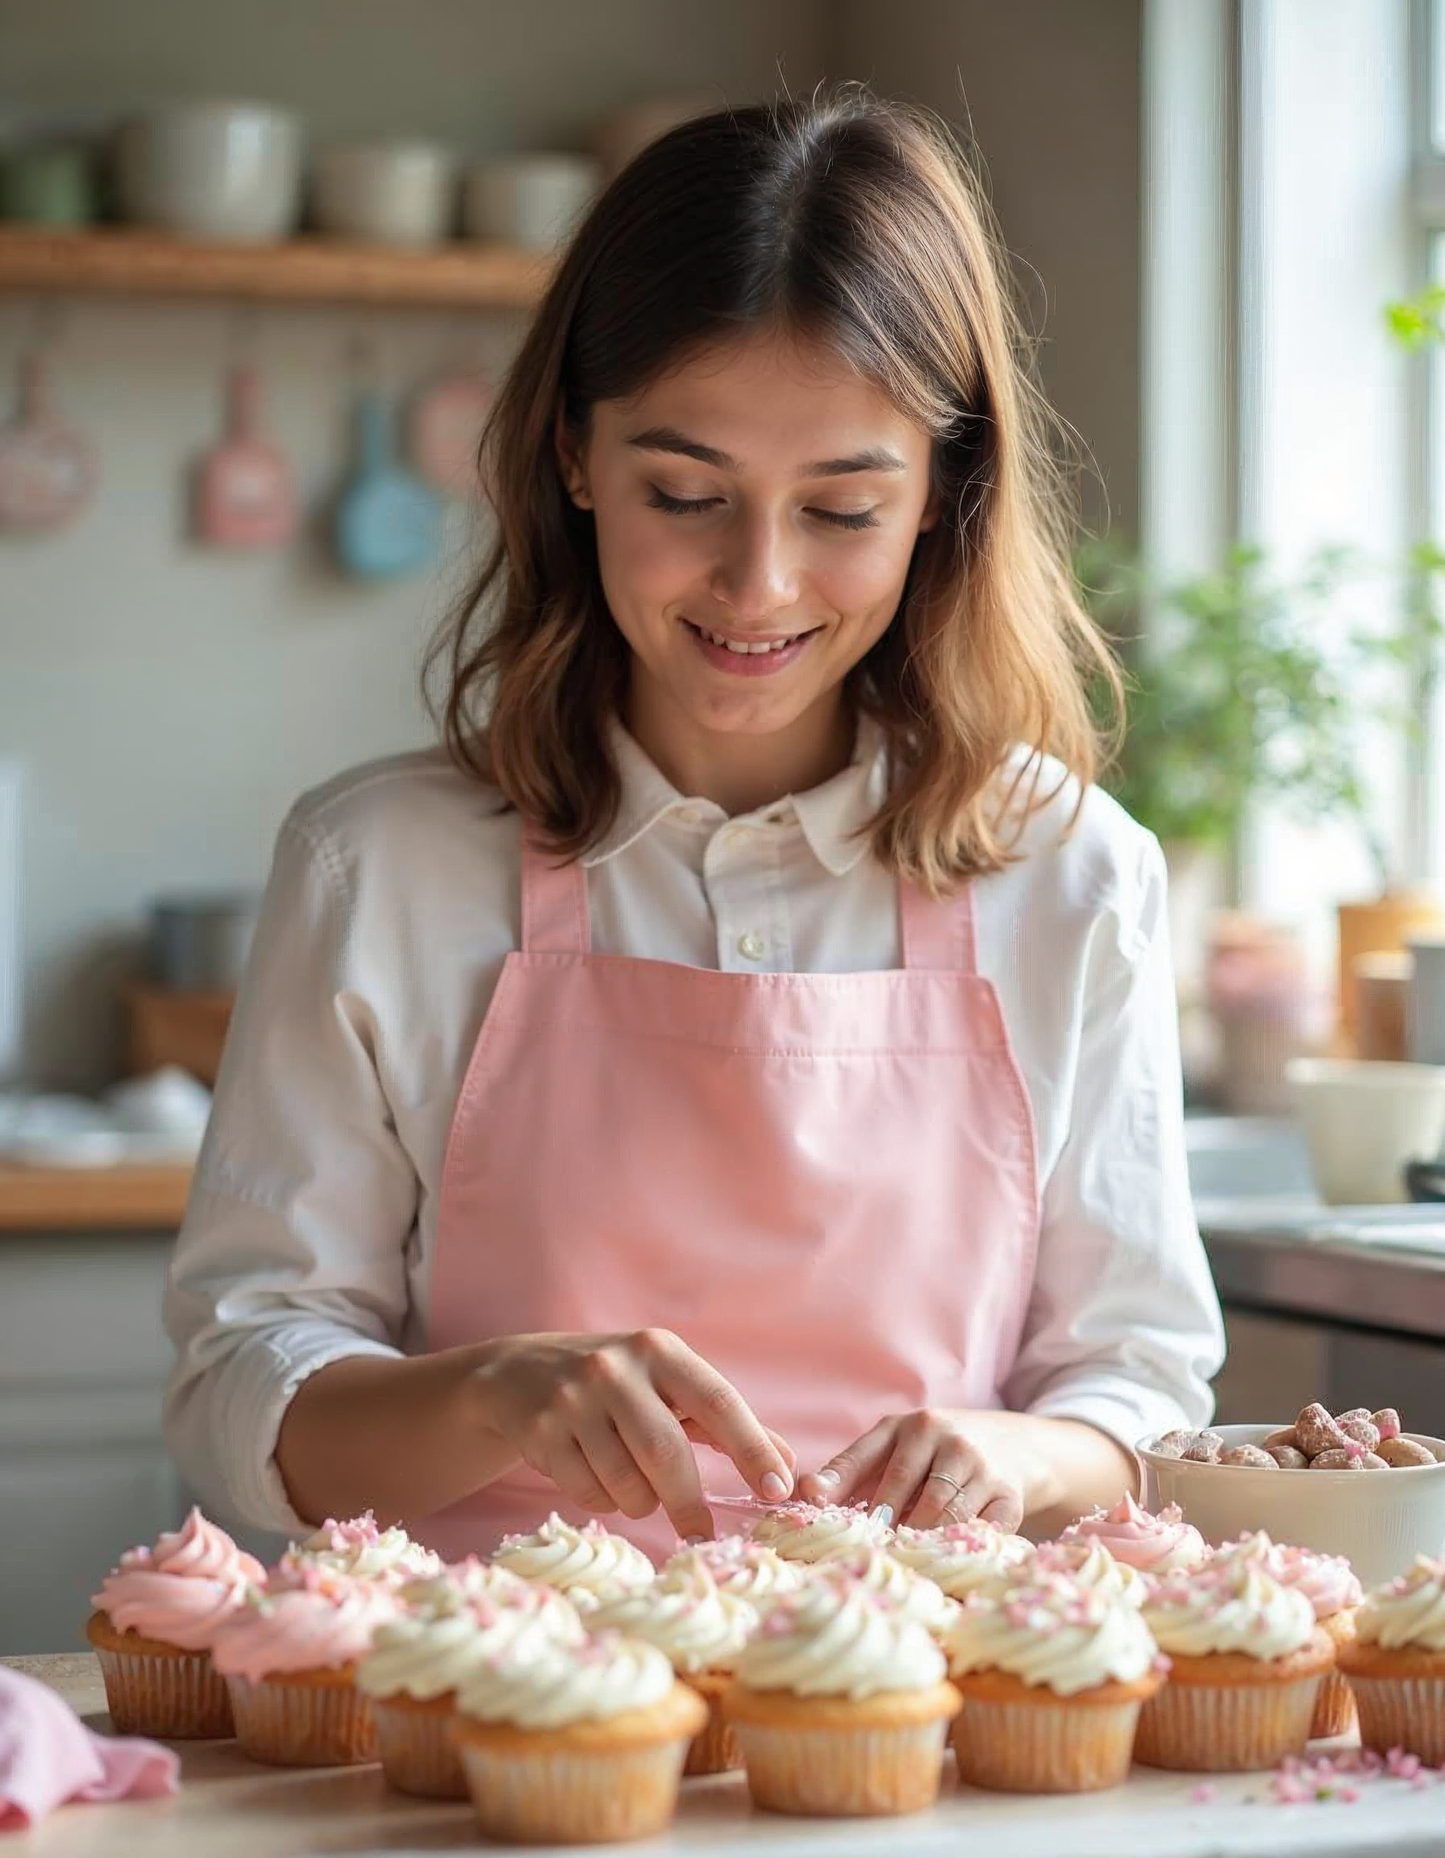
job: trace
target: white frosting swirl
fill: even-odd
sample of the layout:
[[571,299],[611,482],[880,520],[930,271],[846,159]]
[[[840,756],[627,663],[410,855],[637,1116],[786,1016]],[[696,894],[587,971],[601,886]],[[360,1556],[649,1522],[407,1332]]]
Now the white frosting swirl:
[[1134,1683],[1154,1667],[1159,1650],[1136,1605],[1114,1592],[1079,1584],[1064,1575],[1041,1573],[1032,1581],[1026,1572],[1017,1585],[971,1596],[943,1641],[953,1676],[992,1668],[1008,1672],[1030,1686],[1043,1686],[1061,1696],[1072,1696],[1112,1681]]
[[1310,1601],[1299,1590],[1282,1586],[1259,1563],[1242,1557],[1211,1562],[1201,1569],[1174,1573],[1155,1582],[1142,1610],[1143,1618],[1166,1654],[1195,1657],[1218,1653],[1243,1653],[1264,1661],[1282,1658],[1309,1645],[1315,1630],[1315,1613]]
[[1310,1600],[1317,1619],[1327,1618],[1357,1607],[1363,1598],[1361,1585],[1346,1557],[1321,1555],[1293,1545],[1277,1544],[1262,1530],[1244,1534],[1215,1551],[1214,1559],[1219,1562],[1237,1558],[1254,1560],[1281,1584],[1298,1589]]
[[721,1591],[758,1606],[798,1587],[805,1578],[800,1564],[787,1562],[766,1544],[734,1535],[681,1549],[664,1565],[663,1577],[676,1573],[688,1578],[700,1574],[710,1576]]
[[1024,1562],[1033,1553],[1033,1545],[1026,1539],[980,1520],[923,1530],[903,1526],[896,1531],[889,1551],[899,1560],[936,1583],[945,1595],[958,1599],[997,1580]]
[[499,1609],[525,1613],[566,1642],[579,1642],[586,1633],[579,1611],[565,1595],[544,1584],[527,1581],[502,1568],[473,1559],[447,1567],[439,1574],[411,1581],[401,1587],[397,1596],[409,1612],[435,1619],[466,1611],[479,1611],[484,1615]]
[[458,1693],[458,1710],[481,1721],[512,1724],[523,1729],[547,1730],[589,1720],[603,1720],[660,1703],[670,1694],[676,1681],[670,1660],[652,1644],[609,1633],[589,1637],[579,1646],[564,1646],[549,1637],[518,1643],[478,1669]]
[[504,1537],[493,1558],[494,1563],[526,1579],[548,1583],[576,1601],[585,1593],[602,1600],[651,1583],[657,1572],[648,1557],[628,1539],[611,1533],[594,1519],[578,1529],[553,1512],[535,1532]]
[[1135,1606],[1142,1606],[1148,1591],[1148,1582],[1140,1572],[1130,1565],[1117,1561],[1103,1543],[1090,1537],[1067,1537],[1040,1545],[1020,1567],[1019,1579],[1035,1572],[1047,1575],[1064,1575],[1077,1584],[1122,1599]]
[[866,1590],[938,1635],[951,1622],[958,1609],[958,1602],[947,1597],[933,1580],[906,1564],[885,1548],[870,1546],[849,1551],[820,1564],[820,1571],[830,1575],[836,1573],[856,1582]]
[[751,1604],[721,1590],[706,1572],[690,1574],[664,1571],[653,1584],[604,1603],[588,1619],[592,1631],[613,1630],[648,1641],[662,1651],[679,1673],[731,1672],[747,1639],[758,1623],[758,1613]]
[[862,1699],[879,1693],[928,1689],[945,1678],[945,1657],[925,1628],[852,1581],[820,1575],[797,1593],[775,1601],[738,1659],[737,1679],[751,1690]]
[[358,1517],[342,1522],[329,1519],[311,1535],[291,1547],[288,1553],[298,1560],[357,1579],[397,1582],[440,1572],[443,1564],[439,1555],[414,1542],[402,1527],[379,1529],[369,1511]]
[[881,1520],[873,1520],[865,1506],[812,1506],[800,1501],[779,1505],[759,1520],[753,1531],[753,1539],[772,1547],[782,1559],[792,1562],[817,1562],[867,1545],[887,1545],[893,1533]]
[[358,1663],[355,1685],[368,1695],[384,1698],[403,1694],[419,1700],[433,1699],[459,1690],[485,1664],[506,1649],[532,1641],[552,1642],[553,1637],[535,1610],[499,1606],[486,1615],[470,1609],[427,1617],[408,1614],[377,1628],[368,1654]]
[[1417,1648],[1433,1652],[1445,1652],[1445,1556],[1435,1558],[1419,1555],[1410,1570],[1396,1580],[1369,1592],[1355,1617],[1358,1640],[1388,1649]]

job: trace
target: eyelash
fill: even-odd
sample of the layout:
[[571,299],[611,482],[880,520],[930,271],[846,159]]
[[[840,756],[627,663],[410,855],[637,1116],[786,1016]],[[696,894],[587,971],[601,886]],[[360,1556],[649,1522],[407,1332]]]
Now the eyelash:
[[[699,514],[713,507],[719,499],[690,500],[674,498],[654,486],[648,499],[649,506],[676,515]],[[813,510],[810,514],[835,527],[855,531],[877,526],[877,519],[871,511],[850,513]]]

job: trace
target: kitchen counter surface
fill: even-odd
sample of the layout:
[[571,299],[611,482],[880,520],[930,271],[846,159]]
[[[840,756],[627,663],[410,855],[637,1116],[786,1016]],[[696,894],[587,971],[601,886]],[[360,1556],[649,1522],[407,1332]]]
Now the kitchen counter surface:
[[[1364,1783],[1360,1802],[1281,1807],[1270,1800],[1268,1777],[1221,1777],[1208,1804],[1190,1801],[1198,1778],[1140,1770],[1122,1790],[1093,1796],[1015,1798],[956,1789],[950,1777],[938,1808],[909,1820],[795,1821],[752,1814],[740,1777],[688,1782],[674,1830],[644,1848],[658,1854],[746,1853],[758,1858],[955,1858],[961,1850],[992,1849],[1020,1858],[1156,1858],[1302,1858],[1306,1854],[1352,1854],[1388,1850],[1402,1858],[1439,1854],[1445,1815],[1445,1788],[1416,1792],[1398,1782]],[[312,1853],[408,1853],[501,1848],[480,1844],[469,1807],[407,1799],[386,1790],[377,1769],[286,1771],[252,1765],[228,1743],[182,1744],[183,1782],[178,1796],[157,1802],[63,1808],[31,1833],[5,1838],[6,1858],[275,1858]],[[96,1727],[105,1727],[103,1689],[91,1654],[5,1660],[50,1684]]]
[[22,1232],[166,1231],[179,1228],[192,1174],[187,1166],[132,1165],[91,1169],[0,1165],[0,1234]]

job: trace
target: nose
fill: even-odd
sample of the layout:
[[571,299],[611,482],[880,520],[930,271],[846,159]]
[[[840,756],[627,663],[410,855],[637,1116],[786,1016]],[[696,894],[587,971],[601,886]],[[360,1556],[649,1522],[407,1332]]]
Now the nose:
[[795,544],[786,524],[760,512],[752,515],[742,514],[727,529],[710,580],[710,593],[740,624],[765,626],[798,600],[799,572],[793,553]]

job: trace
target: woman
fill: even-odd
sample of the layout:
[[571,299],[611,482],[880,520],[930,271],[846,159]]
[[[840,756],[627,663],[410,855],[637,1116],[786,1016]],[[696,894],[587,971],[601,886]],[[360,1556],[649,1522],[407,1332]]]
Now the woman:
[[1221,1327],[1187,1194],[1162,862],[1156,843],[1090,784],[1099,760],[1085,682],[1113,669],[1070,584],[1067,525],[981,202],[942,132],[851,87],[819,102],[719,113],[671,132],[614,181],[576,234],[502,390],[482,451],[498,536],[479,583],[443,645],[446,749],[356,770],[301,801],[285,824],[171,1281],[167,1319],[181,1356],[169,1397],[170,1439],[190,1479],[217,1505],[275,1529],[372,1506],[457,1555],[547,1512],[603,1513],[654,1552],[713,1530],[712,1494],[881,1502],[912,1521],[1063,1516],[1133,1485],[1138,1436],[1207,1419]]

